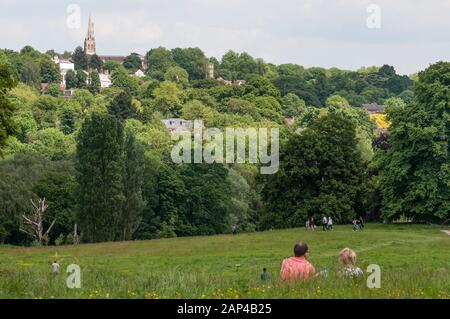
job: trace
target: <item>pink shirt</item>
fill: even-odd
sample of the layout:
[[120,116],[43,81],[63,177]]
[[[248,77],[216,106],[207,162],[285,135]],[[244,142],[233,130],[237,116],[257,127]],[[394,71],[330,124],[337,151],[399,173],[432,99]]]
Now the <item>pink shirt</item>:
[[285,259],[282,264],[280,274],[280,278],[282,282],[289,281],[302,280],[306,280],[313,276],[315,271],[314,267],[303,257],[291,257]]

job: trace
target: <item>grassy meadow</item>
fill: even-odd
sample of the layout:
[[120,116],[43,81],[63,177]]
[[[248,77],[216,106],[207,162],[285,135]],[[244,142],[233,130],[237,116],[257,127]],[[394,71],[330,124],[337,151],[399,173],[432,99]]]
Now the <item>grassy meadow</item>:
[[[85,244],[74,246],[26,247],[0,246],[0,298],[450,298],[450,237],[441,231],[440,227],[419,225],[391,225],[367,224],[364,232],[353,232],[352,226],[336,226],[333,231],[324,232],[319,228],[314,232],[301,229],[277,230],[257,233],[166,239],[143,241]],[[278,277],[281,261],[291,255],[294,244],[301,240],[310,246],[310,260],[317,270],[328,269],[330,275],[326,278],[315,278],[305,283],[288,286],[278,284]],[[335,275],[339,268],[337,257],[339,250],[348,246],[358,252],[357,264],[365,273],[365,278],[360,280],[339,279]],[[73,263],[81,266],[81,289],[69,289],[66,285],[66,266]],[[378,264],[381,268],[381,289],[370,289],[366,287],[367,267],[371,264]],[[51,275],[51,264],[56,258],[61,265],[61,274]],[[271,279],[262,283],[259,277],[263,267],[267,268]]]

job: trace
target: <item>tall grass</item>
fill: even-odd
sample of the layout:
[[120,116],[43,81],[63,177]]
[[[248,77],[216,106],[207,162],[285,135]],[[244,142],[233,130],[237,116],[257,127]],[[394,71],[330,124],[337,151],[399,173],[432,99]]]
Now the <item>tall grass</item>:
[[[342,226],[331,232],[307,232],[302,229],[296,229],[229,236],[196,237],[161,240],[95,244],[59,247],[23,248],[6,246],[0,247],[0,298],[7,298],[450,298],[450,237],[440,232],[438,228],[427,226],[402,226],[369,225],[364,233],[353,233],[350,228]],[[293,285],[281,285],[278,280],[278,273],[282,259],[290,255],[293,245],[300,240],[306,241],[311,249],[311,261],[318,271],[327,266],[330,275],[325,278],[321,277]],[[358,265],[364,272],[369,264],[378,264],[381,268],[381,288],[369,289],[366,284],[368,273],[358,280],[340,279],[335,275],[339,270],[337,255],[340,249],[348,246],[355,249],[358,254]],[[81,266],[82,289],[69,289],[66,285],[65,267],[73,262]],[[56,258],[61,264],[62,273],[57,275],[50,274],[50,263]],[[262,283],[259,276],[263,267],[267,268],[271,278]]]

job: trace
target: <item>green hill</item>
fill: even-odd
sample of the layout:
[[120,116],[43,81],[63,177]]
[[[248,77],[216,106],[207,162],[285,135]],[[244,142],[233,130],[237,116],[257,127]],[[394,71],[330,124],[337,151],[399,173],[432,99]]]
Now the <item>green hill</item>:
[[[147,241],[119,242],[52,247],[25,247],[0,246],[0,298],[220,298],[425,298],[450,298],[450,237],[434,226],[368,224],[363,232],[353,232],[351,226],[336,226],[334,231],[323,232],[319,229],[313,232],[302,229],[277,230],[259,233],[166,239]],[[294,244],[301,240],[310,246],[310,260],[317,270],[327,267],[329,271],[328,278],[318,278],[293,286],[283,286],[278,283],[278,273],[282,259],[290,256]],[[358,253],[357,264],[365,273],[365,278],[358,281],[337,279],[335,274],[339,267],[337,257],[339,251],[345,247],[350,247]],[[81,267],[81,289],[66,288],[66,267],[73,262]],[[381,268],[381,289],[370,289],[366,287],[367,267],[371,264],[378,264]],[[52,275],[50,266],[55,258],[61,265],[61,275]],[[261,283],[259,276],[265,266],[272,278],[267,282]]]

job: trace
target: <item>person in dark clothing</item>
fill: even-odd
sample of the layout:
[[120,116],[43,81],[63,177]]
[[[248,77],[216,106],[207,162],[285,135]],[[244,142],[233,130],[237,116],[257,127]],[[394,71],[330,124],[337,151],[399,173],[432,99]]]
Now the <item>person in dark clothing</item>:
[[271,276],[267,273],[267,269],[265,268],[263,268],[263,271],[260,276],[261,281],[267,281],[270,277]]

